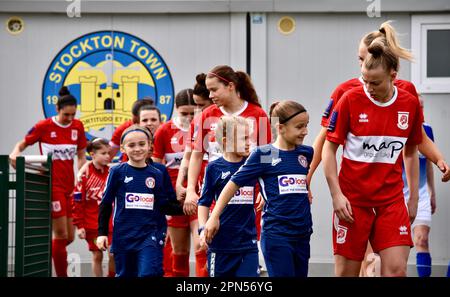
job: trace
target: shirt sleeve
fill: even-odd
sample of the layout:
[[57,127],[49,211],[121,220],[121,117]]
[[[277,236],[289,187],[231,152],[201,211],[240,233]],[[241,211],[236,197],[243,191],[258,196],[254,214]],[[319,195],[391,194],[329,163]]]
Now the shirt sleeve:
[[210,163],[206,168],[203,181],[201,195],[197,205],[200,205],[210,207],[215,197],[214,185],[215,183],[213,179],[213,174],[214,168],[213,168]]
[[164,130],[165,124],[163,124],[163,125],[159,127],[155,133],[154,137],[153,146],[153,152],[152,156],[159,159],[164,159],[165,153],[165,146],[166,140],[164,136],[165,135]]
[[113,147],[119,147],[120,145],[120,139],[122,134],[125,129],[125,123],[117,127],[114,132],[110,141],[110,145]]
[[45,130],[45,125],[43,121],[40,121],[30,129],[25,137],[25,141],[28,146],[33,144],[40,140]]
[[107,179],[105,190],[104,189],[102,200],[99,206],[98,227],[98,236],[107,236],[109,231],[109,223],[111,215],[113,202],[116,195],[117,187],[118,187],[116,175],[117,175],[116,170],[116,166],[110,169]]
[[415,105],[415,111],[413,120],[412,124],[413,126],[407,141],[408,144],[420,144],[422,141],[422,126],[423,120],[422,122],[423,117],[420,115],[423,115],[422,111],[420,107],[418,99],[414,101]]
[[272,139],[271,131],[271,127],[269,119],[267,115],[264,111],[265,110],[261,110],[261,113],[258,120],[257,127],[258,129],[257,134],[258,132],[257,138],[258,136],[257,142],[259,146],[271,143]]
[[73,225],[77,226],[77,228],[84,228],[84,212],[86,197],[86,187],[85,189],[86,181],[86,176],[83,176],[82,178],[77,184],[74,189],[73,197],[72,201],[73,223]]
[[349,101],[345,95],[339,101],[336,106],[331,115],[328,125],[326,138],[328,141],[343,145],[347,137],[350,127],[350,118]]
[[87,140],[85,134],[84,127],[81,121],[80,122],[80,126],[78,130],[78,135],[79,135],[77,143],[77,150],[85,149],[87,145]]
[[256,148],[250,155],[244,164],[240,168],[236,173],[234,173],[230,180],[232,181],[240,187],[245,185],[254,183],[255,180],[263,174],[265,166],[264,157],[261,153],[260,148]]
[[326,128],[328,125],[329,119],[337,103],[343,94],[342,89],[339,85],[333,92],[330,99],[328,104],[322,116],[321,125]]
[[212,119],[213,118],[207,118],[206,112],[202,112],[200,119],[194,123],[194,128],[192,137],[193,139],[192,149],[196,152],[200,152],[204,153],[206,150],[205,146],[202,144],[206,144],[209,142],[203,138],[209,137],[208,133],[209,131],[204,127],[211,123]]

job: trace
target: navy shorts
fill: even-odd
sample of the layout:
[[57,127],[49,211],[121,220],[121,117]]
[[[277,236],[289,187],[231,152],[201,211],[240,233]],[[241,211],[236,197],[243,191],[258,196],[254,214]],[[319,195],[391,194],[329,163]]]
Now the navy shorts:
[[208,271],[210,277],[259,277],[259,269],[258,252],[253,250],[236,253],[214,252],[208,251],[208,257],[207,261]]
[[138,251],[124,252],[114,253],[114,257],[116,273],[116,277],[163,277],[163,265],[162,263],[163,255],[161,246],[155,244],[154,246],[150,245],[145,247]]
[[261,247],[269,277],[307,277],[310,254],[310,234],[297,238],[286,238],[278,237],[274,238],[269,236],[264,235],[263,231],[261,238]]

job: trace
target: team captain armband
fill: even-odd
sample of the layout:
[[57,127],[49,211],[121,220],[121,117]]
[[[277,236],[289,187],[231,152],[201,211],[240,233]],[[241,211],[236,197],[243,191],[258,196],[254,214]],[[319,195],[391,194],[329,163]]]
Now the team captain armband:
[[333,132],[335,130],[336,126],[337,119],[338,115],[338,111],[333,111],[333,112],[330,119],[327,130],[331,132]]
[[323,113],[323,115],[321,115],[325,118],[328,118],[330,114],[333,104],[334,100],[331,98],[327,107]]

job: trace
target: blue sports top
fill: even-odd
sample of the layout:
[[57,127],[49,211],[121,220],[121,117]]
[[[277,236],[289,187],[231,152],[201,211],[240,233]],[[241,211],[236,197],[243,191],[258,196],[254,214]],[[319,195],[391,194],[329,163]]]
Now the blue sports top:
[[[254,200],[256,178],[243,184],[238,190],[225,208],[220,216],[220,226],[219,230],[207,248],[213,252],[238,252],[250,250],[257,250],[257,242],[255,221]],[[201,196],[198,202],[198,205],[210,207],[213,201],[217,201],[223,189],[232,176],[244,163],[245,159],[238,163],[230,162],[221,157],[211,162],[210,162],[206,168]]]
[[161,206],[167,203],[168,199],[173,199],[165,188],[164,176],[162,172],[152,165],[140,168],[134,167],[126,163],[123,163],[111,168],[108,177],[106,186],[100,206],[99,221],[99,235],[105,235],[105,215],[103,209],[110,209],[113,202],[115,203],[113,221],[114,225],[111,252],[137,251],[147,246],[156,244],[163,245],[165,238],[166,226],[164,214],[160,210]]
[[265,200],[264,212],[262,216],[262,231],[266,236],[275,237],[295,237],[312,234],[312,223],[306,178],[313,155],[313,148],[308,146],[301,145],[290,151],[281,150],[275,147],[271,143],[255,149],[248,158],[246,162],[230,179],[239,186],[245,185],[257,177],[260,185],[262,195]]

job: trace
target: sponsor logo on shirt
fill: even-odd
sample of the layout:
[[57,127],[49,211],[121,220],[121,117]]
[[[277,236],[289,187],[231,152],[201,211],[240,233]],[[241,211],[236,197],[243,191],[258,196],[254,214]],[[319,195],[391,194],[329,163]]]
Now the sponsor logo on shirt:
[[225,179],[232,173],[229,171],[225,172],[222,172],[221,175],[221,179]]
[[171,140],[171,144],[177,144],[178,142],[178,141],[177,137],[172,137]]
[[399,234],[402,235],[408,235],[408,228],[405,226],[403,225],[399,227]]
[[51,138],[56,138],[57,136],[56,131],[52,131],[50,135]]
[[60,144],[58,145],[45,143],[41,143],[42,151],[44,155],[46,155],[50,153],[52,153],[52,159],[55,160],[73,160],[76,154],[77,149],[77,145],[67,144]]
[[364,113],[361,113],[359,116],[359,122],[361,123],[365,123],[369,122],[368,115]]
[[275,158],[277,159],[272,159],[271,165],[274,166],[275,166],[283,160],[280,158]]
[[248,186],[244,187],[242,187],[238,189],[235,193],[233,197],[230,201],[229,204],[253,204],[254,191],[254,187]]
[[132,181],[133,179],[133,177],[129,177],[125,176],[124,183],[128,183]]
[[306,179],[306,175],[282,175],[278,177],[279,193],[281,194],[302,193],[307,193]]
[[152,177],[148,177],[145,181],[146,186],[151,189],[152,188],[156,187],[155,186],[155,179]]
[[398,121],[397,125],[400,129],[405,130],[408,128],[409,112],[398,112]]
[[345,147],[344,148],[344,157],[351,160],[360,162],[371,163],[378,163],[395,164],[405,144],[407,139],[406,137],[386,136],[356,136],[351,133],[348,133]]
[[308,164],[307,158],[305,156],[301,155],[299,155],[298,158],[299,163],[302,167],[307,168]]
[[126,193],[125,196],[125,208],[128,209],[138,209],[153,210],[154,200],[154,196],[153,194],[143,193]]

